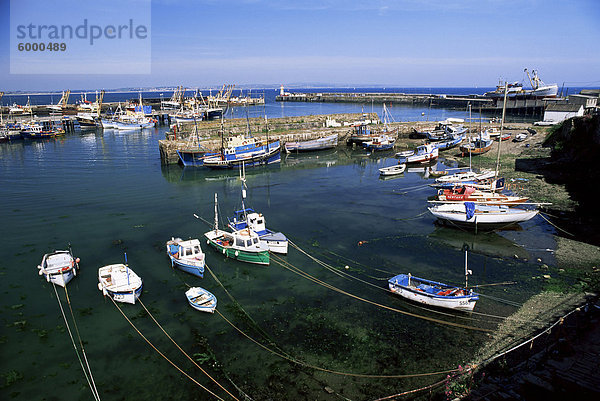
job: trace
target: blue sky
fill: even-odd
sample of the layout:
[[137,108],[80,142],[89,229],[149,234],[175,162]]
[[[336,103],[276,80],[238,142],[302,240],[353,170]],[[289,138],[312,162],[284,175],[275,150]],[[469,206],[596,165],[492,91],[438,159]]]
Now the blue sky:
[[[537,69],[545,82],[579,86],[600,86],[600,1],[508,0],[403,0],[399,1],[369,0],[356,1],[330,0],[152,0],[151,5],[151,74],[42,74],[32,75],[10,74],[10,26],[9,0],[0,0],[0,26],[2,39],[0,43],[0,91],[82,89],[152,86],[219,86],[224,82],[251,85],[288,85],[301,83],[398,86],[403,87],[493,87],[499,79],[523,80],[523,68]],[[57,19],[62,11],[58,0],[53,2]]]

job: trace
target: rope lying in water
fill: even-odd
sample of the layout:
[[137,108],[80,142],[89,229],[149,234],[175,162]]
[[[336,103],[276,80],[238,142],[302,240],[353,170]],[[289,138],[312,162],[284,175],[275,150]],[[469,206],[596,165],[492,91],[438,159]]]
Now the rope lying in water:
[[366,378],[409,378],[429,376],[458,372],[458,369],[454,369],[443,371],[414,374],[394,375],[381,375],[361,374],[337,371],[316,366],[300,361],[292,357],[280,353],[265,346],[248,335],[236,326],[217,310],[215,310],[219,316],[229,324],[237,331],[245,337],[263,349],[281,358],[304,367],[325,372],[344,376],[348,376]]
[[270,336],[270,335],[260,328],[258,324],[241,305],[237,301],[229,292],[218,278],[206,264],[205,267],[209,272],[213,278],[225,292],[234,305],[239,308],[246,317],[252,324],[253,326],[260,335],[280,352],[289,356],[284,350],[282,350]]
[[137,300],[142,306],[146,312],[151,318],[155,323],[167,337],[187,358],[189,360],[199,369],[211,380],[219,387],[235,400],[240,401],[218,382],[207,372],[192,358],[182,349],[164,329],[145,306],[142,301],[138,298]]
[[[238,392],[243,395],[244,399],[250,401],[252,401],[252,398],[248,395],[228,376],[226,372],[221,372],[223,373],[225,377]],[[176,268],[175,269],[174,265],[171,266],[174,272],[177,277],[183,284],[189,288],[193,287],[181,277],[182,274],[180,270]],[[207,264],[205,267],[208,268]],[[213,277],[215,277],[216,278],[217,277],[213,275]],[[226,288],[225,291],[227,292]],[[240,308],[241,310],[241,305]]]
[[[99,395],[92,377],[91,376],[91,371],[87,362],[87,357],[86,359],[87,371],[83,363],[78,349],[75,343],[72,332],[68,323],[60,298],[56,289],[56,284],[52,281],[53,288],[58,301],[61,312],[63,318],[69,334],[72,344],[74,348],[81,367],[84,373],[87,382],[93,395],[95,400],[100,401]],[[81,339],[79,339],[81,345],[82,344]],[[82,347],[82,353],[83,351],[83,344]],[[89,376],[88,373],[88,369],[89,371]],[[66,291],[66,284],[65,289]],[[68,295],[67,298],[68,301]]]
[[429,184],[422,184],[424,185],[414,186],[415,187],[401,188],[405,191],[401,192],[398,192],[394,191],[394,193],[396,193],[400,195],[403,195],[409,192],[411,192],[419,190],[424,188],[429,187]]
[[173,362],[148,340],[141,332],[125,314],[113,298],[109,296],[110,299],[118,310],[140,336],[161,356],[181,373],[194,383],[207,392],[219,400],[224,401],[222,398],[217,395],[197,381],[182,369]]
[[[342,271],[338,271],[335,267],[327,264],[310,255],[295,244],[291,241],[289,241],[292,246],[304,254],[317,263],[329,270],[337,274],[338,273],[352,279],[386,292],[394,295],[393,291],[374,284],[361,279],[350,274]],[[468,320],[476,320],[475,318],[468,316],[462,316],[454,314],[444,312],[433,309],[426,308],[418,305],[415,305],[417,308],[442,315],[456,318],[456,317]],[[506,317],[496,315],[486,314],[479,312],[471,311],[470,314],[497,319],[506,319]]]
[[561,231],[571,236],[571,237],[575,237],[575,235],[557,226],[553,223],[547,218],[546,218],[542,212],[537,213],[547,222],[552,226]]
[[381,401],[393,399],[402,396],[410,394],[413,394],[421,391],[435,388],[440,386],[445,383],[448,379],[444,379],[442,380],[427,386],[411,390],[396,394],[380,398],[372,401]]
[[315,283],[323,286],[337,292],[348,296],[355,299],[378,307],[409,316],[450,326],[485,332],[492,332],[492,330],[483,328],[476,327],[458,323],[450,322],[401,310],[385,305],[357,296],[340,289],[314,277],[290,264],[281,258],[274,255],[271,257],[281,266]]

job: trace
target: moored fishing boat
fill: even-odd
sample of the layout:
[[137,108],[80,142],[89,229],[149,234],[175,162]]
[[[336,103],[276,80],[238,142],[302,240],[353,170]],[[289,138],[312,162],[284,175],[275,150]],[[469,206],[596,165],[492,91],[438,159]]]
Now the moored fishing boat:
[[135,304],[136,299],[141,295],[143,283],[142,279],[132,270],[125,264],[113,264],[99,268],[98,273],[98,280],[99,278],[98,289],[102,292],[104,296],[109,296],[116,301],[126,303]]
[[180,238],[173,238],[166,243],[166,250],[171,262],[172,266],[176,266],[181,270],[202,278],[205,268],[205,254],[201,251],[200,241],[197,239],[183,240]]
[[465,134],[459,134],[461,135],[452,136],[447,139],[433,144],[433,146],[434,146],[440,150],[445,150],[453,148],[457,146],[464,140],[465,136]]
[[370,129],[366,123],[359,123],[352,126],[352,131],[348,140],[348,145],[355,144],[362,144],[363,142],[371,140],[379,134],[372,133]]
[[410,274],[400,274],[387,280],[390,291],[404,298],[417,302],[431,306],[463,311],[472,311],[479,297],[473,290],[468,288],[468,276],[473,273],[468,268],[468,257],[467,253],[468,247],[465,246],[465,287],[454,286],[438,282],[415,277]]
[[206,290],[200,287],[192,287],[187,290],[185,294],[188,301],[191,306],[195,309],[204,312],[214,313],[217,305],[217,299],[213,294]]
[[67,251],[58,250],[44,255],[40,264],[37,266],[39,275],[43,276],[47,281],[63,287],[76,276],[79,265],[80,258],[74,258],[70,249]]
[[367,150],[375,151],[392,150],[396,140],[389,136],[384,134],[385,135],[379,135],[370,139],[372,140],[362,142],[362,146]]
[[526,202],[530,199],[528,197],[512,196],[501,194],[497,192],[479,190],[473,186],[462,185],[449,189],[440,189],[435,201],[448,203],[465,202],[471,202],[498,205],[511,205],[521,204]]
[[265,243],[261,242],[258,234],[247,228],[229,233],[225,231],[218,229],[217,194],[215,194],[215,225],[214,229],[204,234],[207,239],[208,244],[227,257],[245,262],[268,265],[270,261],[269,254],[269,248]]
[[472,181],[483,180],[491,178],[496,175],[496,171],[482,171],[478,173],[471,170],[467,171],[459,172],[449,175],[446,175],[442,177],[436,178],[435,182],[442,183],[459,183],[467,181]]
[[48,128],[44,127],[42,123],[36,122],[32,122],[32,123],[24,125],[21,131],[22,137],[26,139],[47,139],[55,137],[61,133],[58,129],[52,128]]
[[521,142],[527,139],[528,135],[525,133],[519,133],[517,134],[516,134],[514,139],[512,140],[515,142]]
[[336,147],[338,143],[338,134],[333,134],[328,136],[317,139],[305,141],[287,142],[284,144],[284,148],[287,153],[296,152],[311,151],[329,149]]
[[411,153],[403,152],[395,154],[399,159],[399,161],[407,164],[420,163],[428,163],[434,161],[438,158],[439,154],[439,149],[435,147],[431,144],[425,144],[417,147],[416,150]]
[[280,140],[266,142],[253,142],[252,146],[248,146],[242,149],[238,149],[230,147],[221,149],[223,150],[216,155],[203,158],[203,165],[210,168],[219,169],[233,168],[243,163],[247,166],[252,166],[264,164],[270,164],[280,162]]
[[241,209],[234,212],[233,218],[228,218],[228,226],[235,232],[246,229],[249,229],[254,232],[259,236],[261,242],[267,245],[269,251],[282,254],[287,254],[288,250],[288,239],[282,232],[275,232],[266,228],[266,224],[265,217],[261,214],[254,211],[253,209],[245,207],[246,189],[245,166],[243,163],[240,169],[241,193]]
[[491,148],[493,144],[492,139],[487,136],[481,135],[480,137],[474,138],[466,144],[460,146],[461,155],[464,156],[473,155],[477,155],[482,154],[488,152]]
[[479,296],[470,289],[448,285],[443,283],[428,280],[412,276],[409,272],[409,274],[400,274],[389,279],[388,282],[390,291],[406,299],[431,306],[464,311],[472,311]]

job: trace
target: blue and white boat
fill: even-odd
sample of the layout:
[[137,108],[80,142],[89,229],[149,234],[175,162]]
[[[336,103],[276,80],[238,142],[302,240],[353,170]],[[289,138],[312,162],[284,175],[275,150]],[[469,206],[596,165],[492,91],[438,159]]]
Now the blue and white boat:
[[428,280],[412,276],[409,272],[409,274],[400,274],[389,279],[388,282],[390,291],[404,298],[430,306],[467,311],[472,311],[479,296],[470,289],[448,285],[443,283]]
[[217,304],[217,299],[213,294],[206,290],[200,287],[191,287],[185,294],[188,301],[191,306],[195,309],[204,312],[208,312],[213,313],[216,308]]
[[203,275],[205,268],[205,254],[201,251],[200,241],[197,239],[192,239],[184,241],[180,238],[173,238],[166,243],[166,250],[171,262],[172,266],[175,266],[181,270],[199,277],[203,279]]
[[136,299],[141,295],[143,282],[139,276],[125,264],[113,264],[99,268],[98,273],[98,277],[99,281],[98,288],[102,292],[104,296],[109,296],[116,301],[126,303],[135,304]]
[[466,136],[465,134],[460,134],[462,135],[453,136],[445,140],[432,144],[435,147],[440,150],[445,150],[453,148],[457,146],[464,140]]
[[68,251],[58,250],[44,255],[41,262],[37,267],[39,269],[38,274],[44,277],[47,281],[63,287],[64,287],[76,276],[79,262],[79,258],[74,258],[70,250]]
[[376,151],[380,151],[393,149],[396,140],[389,136],[384,134],[385,135],[380,135],[375,137],[370,140],[362,142],[362,146],[367,150]]
[[228,225],[235,233],[248,228],[257,234],[261,242],[268,246],[269,251],[276,253],[284,254],[288,254],[288,239],[282,232],[275,232],[266,228],[265,218],[262,214],[258,213],[252,209],[244,207],[244,201],[246,197],[246,185],[244,165],[240,169],[240,177],[242,184],[242,209],[235,211],[233,217],[228,219]]
[[410,300],[416,302],[431,306],[464,311],[472,311],[476,302],[479,298],[478,294],[473,292],[473,290],[468,288],[468,276],[472,274],[472,271],[468,269],[468,247],[465,247],[465,287],[454,286],[438,282],[415,277],[410,274],[400,274],[389,279],[388,283],[390,291],[402,297]]
[[214,156],[207,157],[203,159],[203,165],[210,168],[219,169],[224,169],[236,167],[244,163],[246,167],[252,166],[277,163],[281,161],[280,152],[280,141],[278,140],[267,142],[256,141],[255,138],[245,138],[250,142],[246,145],[239,147],[224,147],[221,152]]

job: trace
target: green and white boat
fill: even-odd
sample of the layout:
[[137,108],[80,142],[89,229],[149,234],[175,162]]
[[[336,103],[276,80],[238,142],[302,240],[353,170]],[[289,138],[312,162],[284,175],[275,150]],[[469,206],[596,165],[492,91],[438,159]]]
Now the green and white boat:
[[208,244],[227,257],[245,262],[268,265],[270,261],[269,254],[268,245],[260,241],[258,234],[248,228],[236,231],[230,232],[223,231],[218,228],[217,196],[215,193],[215,225],[214,229],[204,234],[207,239]]

